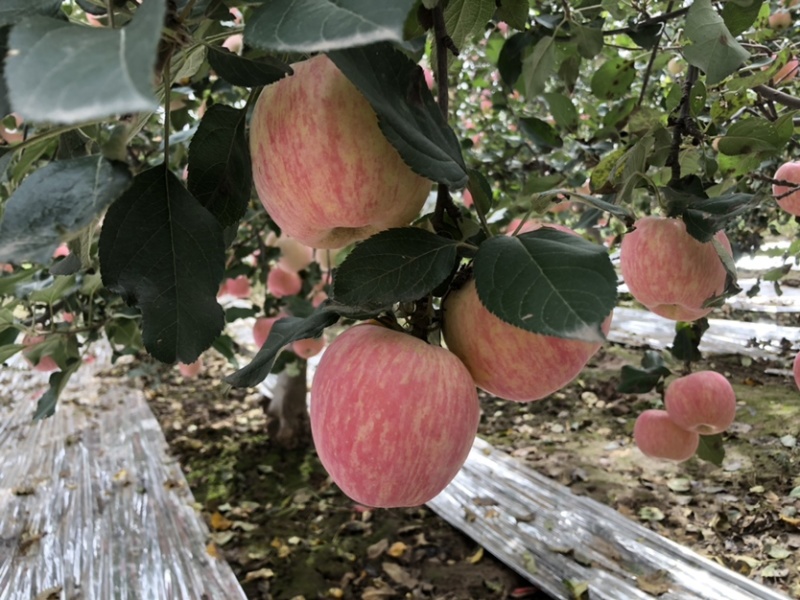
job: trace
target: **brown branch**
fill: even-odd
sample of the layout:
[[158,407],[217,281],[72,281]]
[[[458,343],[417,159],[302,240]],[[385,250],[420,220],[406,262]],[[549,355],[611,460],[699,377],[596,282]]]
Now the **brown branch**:
[[690,66],[684,83],[682,97],[679,106],[680,112],[674,125],[673,138],[669,156],[666,164],[670,166],[672,171],[672,179],[676,182],[681,179],[680,158],[680,149],[684,135],[692,134],[695,128],[691,122],[691,91],[699,73],[698,69],[694,66]]
[[[664,33],[664,28],[661,28],[658,35],[655,43],[643,77],[642,87],[640,93],[637,103],[637,107],[641,107],[642,103],[644,99],[654,63],[659,52],[661,40]],[[671,0],[667,7],[667,12],[671,12],[674,2]]]
[[684,8],[669,12],[664,13],[655,17],[646,19],[632,26],[611,30],[607,30],[602,32],[604,36],[623,34],[629,34],[635,32],[642,27],[664,23],[684,15],[689,12],[689,7]]
[[764,99],[776,102],[789,108],[800,109],[800,98],[785,93],[765,85],[757,85],[751,89]]

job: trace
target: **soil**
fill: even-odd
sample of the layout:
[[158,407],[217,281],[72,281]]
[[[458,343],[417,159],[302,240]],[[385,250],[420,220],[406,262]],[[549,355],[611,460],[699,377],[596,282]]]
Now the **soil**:
[[[400,598],[472,599],[547,598],[426,508],[372,511],[347,500],[327,478],[311,448],[287,450],[269,440],[260,394],[230,389],[219,381],[231,369],[220,357],[197,379],[186,381],[174,370],[142,365],[151,405],[161,423],[174,454],[179,458],[220,553],[231,563],[249,598],[278,599],[355,598],[359,599]],[[714,357],[693,366],[694,371],[709,367],[728,376],[736,389],[739,406],[736,422],[724,436],[725,457],[721,467],[694,458],[678,466],[645,458],[632,445],[631,433],[636,414],[661,402],[659,394],[620,395],[616,390],[622,365],[638,366],[643,351],[610,345],[599,352],[575,383],[547,399],[525,405],[484,397],[480,436],[581,495],[588,495],[665,536],[766,585],[800,599],[800,449],[800,397],[786,370],[790,358],[768,363],[739,356]],[[681,372],[681,364],[667,363],[674,373]]]

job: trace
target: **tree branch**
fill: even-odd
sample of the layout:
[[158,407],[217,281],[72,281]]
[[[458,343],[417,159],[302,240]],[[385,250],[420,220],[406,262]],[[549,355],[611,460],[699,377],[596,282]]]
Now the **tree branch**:
[[655,17],[646,19],[632,26],[611,30],[607,30],[602,32],[604,36],[608,36],[622,34],[628,34],[636,32],[639,28],[659,24],[664,23],[682,16],[689,12],[689,7],[684,8],[669,12],[664,13]]
[[757,85],[751,89],[764,99],[776,102],[789,108],[800,109],[800,98],[785,93],[765,85]]

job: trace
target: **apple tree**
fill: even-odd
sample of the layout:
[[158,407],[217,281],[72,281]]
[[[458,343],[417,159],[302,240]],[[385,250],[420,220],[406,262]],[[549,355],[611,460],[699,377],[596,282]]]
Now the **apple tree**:
[[[393,2],[298,0],[32,0],[0,6],[0,118],[0,263],[0,362],[19,352],[40,369],[52,369],[49,389],[33,412],[36,419],[53,413],[59,393],[98,338],[107,338],[117,355],[147,353],[161,362],[194,365],[211,346],[229,359],[231,386],[252,386],[279,371],[282,394],[294,397],[295,427],[305,412],[305,360],[321,349],[324,330],[357,325],[335,340],[323,357],[312,393],[311,430],[327,468],[341,485],[370,504],[393,505],[423,502],[453,477],[452,449],[461,461],[478,425],[475,386],[506,399],[526,402],[545,397],[571,381],[605,340],[617,300],[618,275],[608,255],[629,239],[621,270],[636,300],[677,323],[673,355],[688,364],[695,360],[707,313],[738,291],[733,257],[756,249],[767,235],[797,236],[789,200],[800,184],[800,167],[775,171],[796,153],[796,7],[758,1],[656,1],[400,0]],[[407,493],[373,483],[393,457],[374,452],[394,427],[403,431],[387,449],[428,487]],[[653,354],[623,372],[622,386],[632,393],[660,387],[670,370]],[[237,365],[237,343],[224,326],[242,318],[255,318],[258,352],[247,365]],[[800,252],[797,239],[784,255],[785,265],[764,277],[776,287]],[[659,445],[661,414],[649,420],[654,448]],[[422,426],[435,415],[451,415],[436,429]],[[686,458],[686,448],[667,448],[666,458]]]

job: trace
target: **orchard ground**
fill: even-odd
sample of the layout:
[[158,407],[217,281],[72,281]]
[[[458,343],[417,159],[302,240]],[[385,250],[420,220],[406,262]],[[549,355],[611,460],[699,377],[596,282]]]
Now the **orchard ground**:
[[[218,543],[252,598],[313,598],[342,589],[345,598],[402,597],[410,591],[420,598],[500,598],[529,585],[480,550],[480,546],[447,525],[427,509],[363,511],[330,485],[312,449],[287,451],[273,446],[267,436],[260,395],[236,390],[226,397],[218,379],[227,366],[212,356],[211,365],[197,380],[184,381],[176,371],[145,363],[141,368],[151,392],[150,400]],[[759,361],[740,356],[718,356],[698,362],[694,370],[710,368],[729,376],[738,396],[737,420],[724,436],[727,455],[721,469],[695,459],[678,466],[645,458],[634,446],[631,437],[635,416],[653,405],[657,395],[619,395],[616,390],[621,365],[638,363],[640,350],[607,344],[572,385],[544,400],[525,405],[483,397],[480,436],[577,493],[610,505],[624,515],[732,569],[793,596],[800,597],[800,499],[795,465],[800,457],[796,435],[786,424],[800,422],[798,393],[789,377],[765,374],[765,369],[785,368],[785,363]]]

